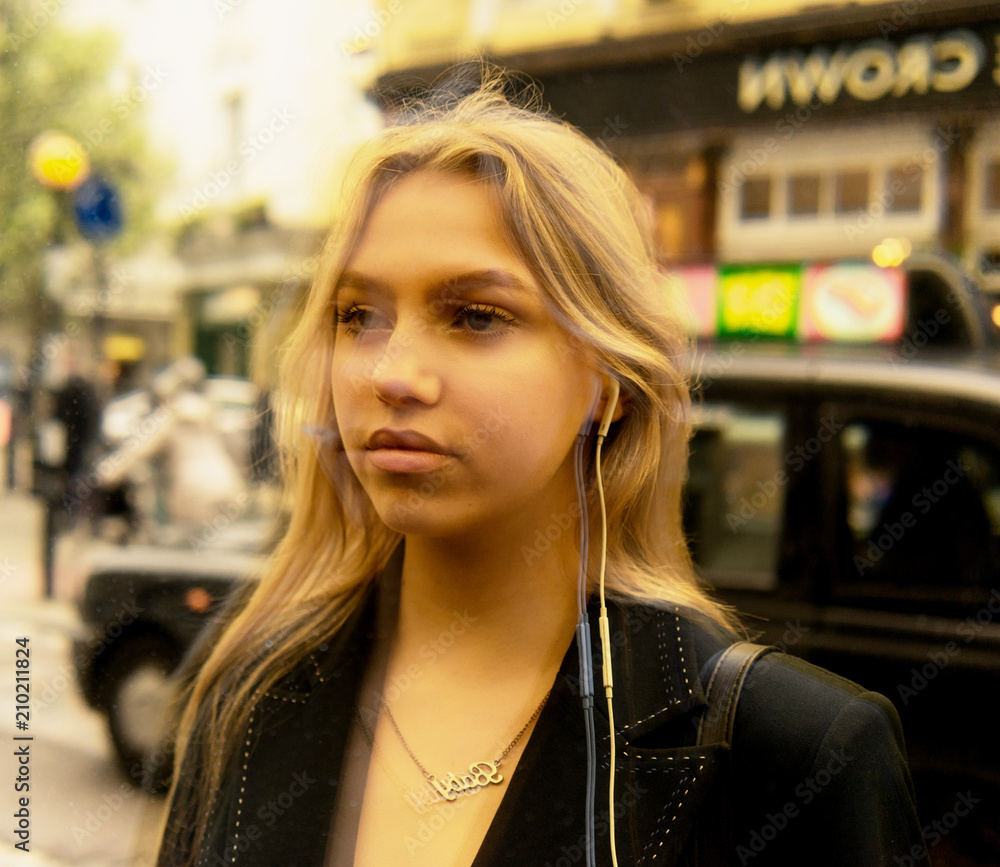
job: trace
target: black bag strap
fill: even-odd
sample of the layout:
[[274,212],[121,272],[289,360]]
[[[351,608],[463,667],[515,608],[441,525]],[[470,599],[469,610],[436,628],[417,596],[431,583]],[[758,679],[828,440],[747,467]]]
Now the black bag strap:
[[[707,707],[700,720],[696,745],[702,745],[722,743],[731,747],[739,697],[748,673],[759,658],[777,648],[745,641],[732,644],[720,654],[706,688]],[[732,849],[732,830],[730,796],[731,779],[727,778],[722,781],[719,802],[719,813],[713,822],[709,816],[701,820],[697,846],[697,864],[701,867],[725,867],[728,863],[728,856]]]

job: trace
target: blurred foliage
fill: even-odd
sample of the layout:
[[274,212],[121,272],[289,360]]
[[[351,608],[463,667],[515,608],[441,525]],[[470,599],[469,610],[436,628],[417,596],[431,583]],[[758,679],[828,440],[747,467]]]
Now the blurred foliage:
[[0,0],[0,196],[0,310],[5,324],[24,324],[37,334],[48,325],[55,311],[43,292],[44,254],[47,245],[79,239],[72,217],[71,193],[49,191],[34,177],[27,158],[32,141],[45,130],[65,133],[80,143],[88,153],[92,171],[114,184],[119,194],[125,223],[123,232],[109,244],[116,254],[129,253],[150,230],[158,177],[165,175],[165,160],[150,153],[144,130],[142,73],[118,90],[112,87],[118,51],[113,33],[70,31],[60,26],[61,3],[56,0]]

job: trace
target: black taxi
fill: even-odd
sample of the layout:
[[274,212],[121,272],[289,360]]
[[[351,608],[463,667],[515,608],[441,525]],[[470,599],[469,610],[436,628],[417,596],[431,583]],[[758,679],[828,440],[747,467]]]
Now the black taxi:
[[[1000,863],[1000,750],[997,743],[996,696],[1000,694],[1000,348],[1000,306],[966,283],[956,268],[935,257],[914,257],[898,270],[859,264],[718,267],[714,281],[700,274],[681,288],[697,296],[707,284],[713,297],[692,302],[714,322],[693,322],[700,338],[692,372],[700,384],[696,397],[684,521],[698,569],[723,599],[741,611],[760,641],[773,644],[889,696],[900,713],[931,855],[936,863]],[[955,828],[940,825],[960,795],[977,805]],[[809,324],[808,315],[827,320]]]

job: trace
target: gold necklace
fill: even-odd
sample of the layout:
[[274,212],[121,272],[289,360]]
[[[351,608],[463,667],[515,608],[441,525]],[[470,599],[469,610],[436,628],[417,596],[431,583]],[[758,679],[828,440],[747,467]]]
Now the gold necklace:
[[[551,689],[545,695],[529,719],[496,760],[475,762],[469,765],[468,773],[449,773],[440,779],[426,770],[406,741],[384,699],[380,703],[380,707],[385,713],[402,746],[426,779],[428,783],[416,789],[412,788],[403,789],[404,798],[419,813],[425,812],[429,806],[442,801],[453,801],[462,796],[474,795],[490,785],[499,785],[506,778],[498,771],[501,763],[521,739],[527,730],[540,714],[550,695]],[[358,711],[357,717],[365,737],[373,749],[374,731],[370,732]]]

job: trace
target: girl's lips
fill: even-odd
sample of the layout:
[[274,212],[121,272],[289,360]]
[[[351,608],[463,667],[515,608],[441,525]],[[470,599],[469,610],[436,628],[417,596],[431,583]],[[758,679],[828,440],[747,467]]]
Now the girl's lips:
[[411,430],[394,430],[383,428],[370,435],[366,444],[368,461],[375,468],[386,472],[399,473],[426,473],[437,469],[453,457],[447,448],[424,434]]
[[386,472],[399,473],[424,473],[436,470],[452,459],[452,456],[436,452],[417,449],[383,447],[385,448],[369,448],[366,452],[368,462],[375,468]]
[[381,449],[399,449],[431,452],[444,455],[449,453],[449,449],[424,434],[411,430],[395,430],[383,428],[374,432],[368,439],[365,447],[370,450]]

